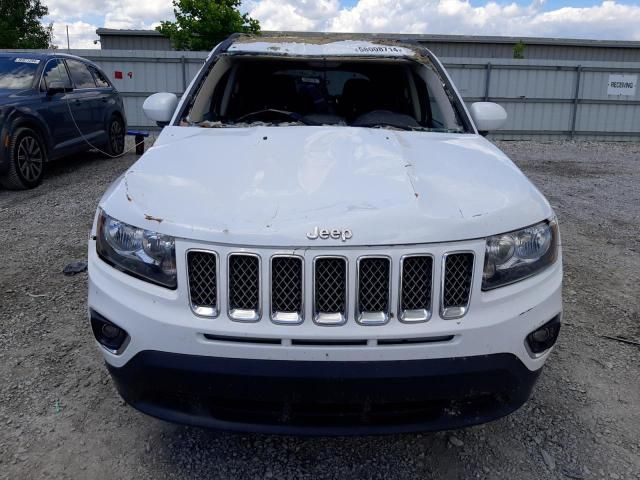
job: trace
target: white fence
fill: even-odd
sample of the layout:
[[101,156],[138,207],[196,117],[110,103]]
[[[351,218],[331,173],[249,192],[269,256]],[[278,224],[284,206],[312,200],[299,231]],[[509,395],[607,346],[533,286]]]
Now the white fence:
[[[509,116],[508,124],[493,136],[505,138],[578,138],[640,141],[640,88],[636,86],[640,73],[640,63],[552,61],[548,60],[442,59],[466,103],[482,101],[494,101],[504,106]],[[634,84],[634,88],[612,89],[623,94],[611,95],[610,83],[622,77]]]
[[[617,90],[630,95],[611,95],[610,82],[621,75],[636,82],[640,74],[640,63],[610,62],[588,62],[463,58],[443,58],[442,60],[466,102],[494,101],[504,106],[510,117],[504,129],[494,134],[495,138],[577,138],[640,141],[640,87]],[[150,128],[154,125],[143,115],[141,106],[146,97],[154,92],[167,91],[181,95],[206,58],[205,52],[96,50],[76,50],[71,53],[88,58],[101,66],[124,97],[129,126]]]

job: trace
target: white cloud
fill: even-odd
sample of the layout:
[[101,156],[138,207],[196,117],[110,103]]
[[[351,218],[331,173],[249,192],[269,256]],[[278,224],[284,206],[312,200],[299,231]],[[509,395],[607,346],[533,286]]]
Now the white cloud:
[[54,23],[54,36],[53,43],[62,49],[66,49],[67,45],[67,39],[66,26],[68,26],[69,32],[69,44],[72,49],[82,49],[99,48],[99,45],[94,44],[94,40],[98,38],[95,32],[97,27],[95,25],[81,21],[75,21],[66,23]]
[[109,0],[113,7],[105,14],[105,28],[120,28],[147,29],[154,28],[161,20],[173,19],[173,7],[170,0]]
[[262,0],[247,3],[252,18],[260,19],[262,30],[315,30],[317,25],[324,24],[337,16],[340,10],[340,2],[336,0],[291,0],[287,1],[275,0]]
[[82,0],[81,4],[78,2],[70,2],[67,0],[43,0],[49,10],[49,15],[54,18],[74,18],[92,16],[96,15],[105,16],[126,17],[130,19],[132,23],[131,26],[138,24],[150,24],[173,16],[173,8],[171,0]]
[[319,4],[330,4],[331,8],[325,8],[323,15],[305,8],[307,2],[299,0],[262,0],[248,3],[250,14],[260,20],[264,29],[280,29],[355,32],[478,34],[489,35],[574,37],[609,39],[640,39],[640,5],[627,5],[608,0],[591,7],[566,7],[545,11],[544,0],[535,0],[528,6],[515,3],[489,1],[482,6],[474,6],[467,0],[361,0],[352,8],[336,8],[336,2],[324,1]]
[[[264,30],[334,31],[347,32],[426,33],[564,37],[640,40],[640,5],[619,3],[613,0],[604,0],[601,4],[587,7],[565,7],[554,9],[545,8],[545,0],[533,0],[527,5],[518,4],[512,0],[488,0],[483,5],[471,4],[469,0],[359,0],[352,8],[342,8],[339,0],[244,0],[242,9],[259,20]],[[66,48],[65,25],[69,25],[72,48],[94,48],[95,31],[97,27],[146,29],[155,27],[162,20],[174,18],[171,0],[83,0],[80,9],[77,3],[66,0],[44,0],[51,11],[46,21],[54,21],[55,43]]]
[[562,31],[569,31],[581,37],[606,38],[640,40],[640,5],[626,5],[610,1],[605,1],[600,5],[588,8],[564,8],[539,14],[532,22],[532,27],[541,35],[549,36]]
[[49,8],[49,16],[53,18],[67,18],[84,16],[94,14],[99,14],[105,11],[108,6],[104,0],[83,0],[80,6],[77,2],[70,2],[66,0],[44,0],[43,3]]
[[171,0],[83,0],[80,8],[77,2],[70,2],[66,0],[44,0],[50,10],[45,22],[54,22],[54,43],[61,48],[66,48],[66,28],[68,24],[71,48],[99,48],[99,45],[93,43],[98,37],[95,32],[98,27],[133,29],[153,29],[162,20],[173,19],[173,8]]

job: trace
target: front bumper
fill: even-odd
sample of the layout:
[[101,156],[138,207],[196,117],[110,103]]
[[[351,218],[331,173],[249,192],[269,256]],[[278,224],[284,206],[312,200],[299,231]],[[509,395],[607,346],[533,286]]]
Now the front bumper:
[[107,365],[122,397],[135,408],[152,416],[179,423],[220,429],[275,433],[325,435],[372,434],[451,429],[487,422],[509,414],[521,406],[528,398],[540,371],[530,371],[512,354],[498,354],[476,357],[384,362],[302,362],[219,358],[144,351],[120,368]]
[[[276,325],[265,314],[259,322],[249,324],[230,320],[223,305],[219,318],[200,318],[190,310],[186,275],[185,250],[201,246],[193,241],[176,243],[179,276],[177,290],[169,290],[132,277],[113,268],[97,257],[94,240],[89,241],[89,307],[128,332],[132,340],[119,356],[103,350],[106,362],[116,367],[124,367],[137,353],[149,350],[191,355],[260,360],[265,359],[295,361],[388,361],[481,356],[497,353],[512,353],[531,371],[541,368],[549,354],[531,356],[524,342],[527,335],[562,312],[562,266],[560,261],[541,273],[524,281],[488,292],[481,292],[482,262],[477,260],[472,296],[468,314],[459,319],[445,321],[436,312],[427,323],[403,324],[395,316],[385,325],[363,327],[350,318],[345,325],[338,327],[319,326],[310,320],[311,312],[306,315],[306,321],[299,325]],[[383,247],[368,247],[361,250],[370,254],[384,250],[394,258],[415,251],[410,247],[387,249]],[[477,250],[479,259],[485,242],[472,241],[455,244],[460,249]],[[449,340],[430,343],[411,343],[412,339],[453,337]],[[430,248],[437,258],[451,246],[444,245]],[[353,264],[361,251],[344,252]],[[263,313],[270,310],[268,295],[263,295]],[[311,289],[307,289],[305,303],[307,309],[311,308]],[[397,296],[393,295],[391,311],[397,311]],[[223,341],[228,338],[246,338],[247,342]],[[393,340],[408,340],[403,344],[382,344]],[[355,284],[355,274],[351,268],[350,284]],[[265,258],[284,251],[265,252]],[[226,251],[219,247],[221,257],[226,258]],[[311,274],[308,269],[305,274],[309,284]],[[338,342],[353,342],[344,347]],[[398,291],[395,283],[391,291]]]
[[[469,311],[462,319],[446,320],[435,313],[427,323],[401,324],[396,317],[383,326],[362,326],[351,320],[341,327],[324,327],[307,320],[299,325],[276,325],[267,317],[253,324],[231,321],[223,307],[219,318],[199,318],[189,309],[185,260],[187,249],[202,247],[200,243],[183,240],[176,243],[179,276],[177,290],[170,290],[144,282],[114,269],[97,257],[94,239],[89,242],[89,308],[127,331],[131,339],[117,355],[102,348],[102,352],[124,400],[145,413],[176,422],[220,428],[270,432],[316,434],[378,433],[445,429],[481,423],[509,414],[525,402],[551,350],[535,355],[528,350],[525,337],[561,313],[562,265],[560,261],[532,278],[488,292],[481,292],[482,262],[478,260]],[[365,249],[368,254],[384,251],[395,260],[423,247],[370,247],[345,251],[352,263]],[[454,248],[473,250],[480,259],[484,251],[484,241],[475,240],[427,247],[438,258]],[[233,247],[215,246],[223,259]],[[265,259],[284,251],[263,252]],[[262,311],[270,311],[266,294]]]

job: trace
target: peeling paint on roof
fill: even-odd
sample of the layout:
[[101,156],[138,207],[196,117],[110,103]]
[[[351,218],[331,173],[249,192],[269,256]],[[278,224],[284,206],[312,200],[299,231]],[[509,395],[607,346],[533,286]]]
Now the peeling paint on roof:
[[237,39],[229,48],[228,53],[264,53],[309,56],[349,56],[382,57],[415,57],[416,53],[412,49],[397,45],[392,42],[380,43],[373,41],[344,40],[326,39],[322,37],[316,38],[300,38],[294,37],[272,38],[267,41],[256,41],[255,37]]

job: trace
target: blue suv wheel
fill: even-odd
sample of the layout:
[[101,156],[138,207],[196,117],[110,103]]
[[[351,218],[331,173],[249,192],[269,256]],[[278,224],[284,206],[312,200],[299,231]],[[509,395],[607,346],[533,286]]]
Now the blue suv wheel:
[[0,184],[6,188],[15,190],[33,188],[41,183],[44,172],[44,166],[46,162],[46,152],[42,141],[37,133],[33,130],[29,128],[24,127],[16,130],[12,138],[8,149],[9,163],[8,171],[4,176],[0,176]]
[[113,115],[109,121],[108,130],[108,141],[106,151],[110,156],[115,156],[120,155],[124,152],[125,142],[125,133],[126,135],[124,124],[118,116]]

